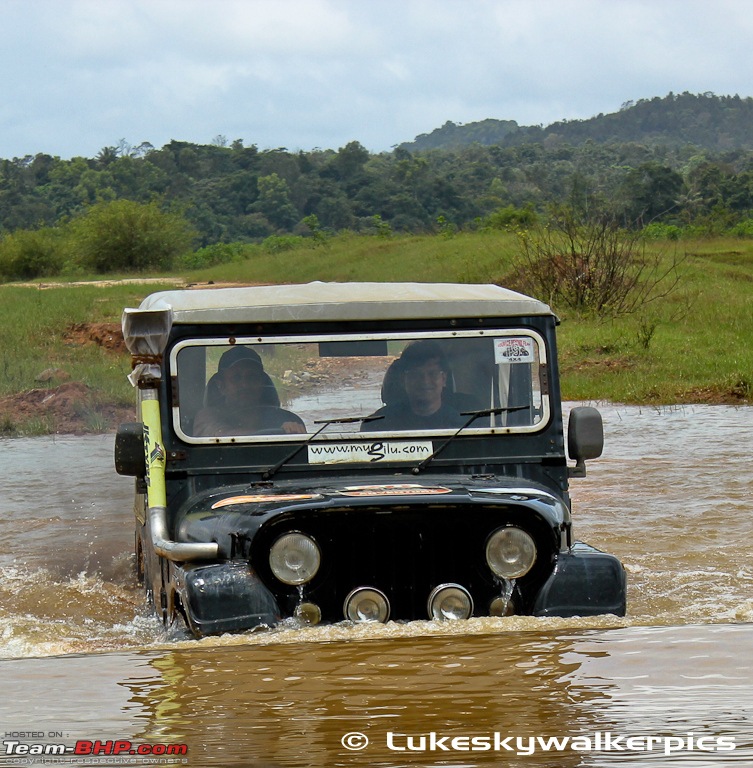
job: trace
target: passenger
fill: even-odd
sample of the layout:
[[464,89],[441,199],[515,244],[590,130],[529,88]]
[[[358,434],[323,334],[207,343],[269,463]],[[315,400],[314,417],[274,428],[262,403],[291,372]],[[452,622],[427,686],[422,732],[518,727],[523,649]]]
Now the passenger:
[[249,347],[237,346],[224,353],[220,360],[217,373],[208,384],[208,405],[198,412],[194,421],[193,434],[197,436],[218,436],[266,433],[306,433],[304,422],[295,414],[280,407],[277,393],[271,380],[264,370],[260,356]]
[[[460,416],[460,410],[445,402],[450,370],[448,362],[440,346],[432,339],[414,342],[405,348],[386,375],[383,387],[383,399],[386,405],[371,416],[378,417],[363,423],[360,431],[420,430],[424,429],[457,428],[464,425],[468,418]],[[394,381],[387,380],[394,377]]]

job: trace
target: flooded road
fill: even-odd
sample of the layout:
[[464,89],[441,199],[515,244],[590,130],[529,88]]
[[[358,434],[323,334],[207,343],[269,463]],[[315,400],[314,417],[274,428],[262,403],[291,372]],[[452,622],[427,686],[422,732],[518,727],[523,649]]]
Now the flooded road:
[[[408,625],[319,627],[170,643],[146,611],[132,575],[132,483],[112,471],[112,437],[0,440],[0,535],[0,678],[5,694],[0,705],[0,765],[112,765],[185,764],[195,766],[548,766],[671,765],[720,766],[753,764],[753,525],[750,509],[753,498],[753,409],[709,406],[662,409],[603,406],[606,440],[605,456],[589,464],[588,478],[572,481],[576,536],[623,559],[629,574],[628,616],[581,619],[489,618],[449,625],[421,622]],[[13,750],[32,744],[78,746],[79,755],[51,756]],[[150,758],[129,754],[138,744],[153,749]]]

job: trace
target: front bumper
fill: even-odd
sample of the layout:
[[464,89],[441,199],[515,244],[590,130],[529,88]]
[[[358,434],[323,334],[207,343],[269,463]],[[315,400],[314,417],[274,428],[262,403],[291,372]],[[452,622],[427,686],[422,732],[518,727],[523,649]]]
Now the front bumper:
[[260,626],[273,626],[281,620],[282,616],[275,598],[245,562],[226,562],[177,568],[176,587],[189,629],[197,636],[213,635],[241,631]]
[[[229,562],[181,568],[177,583],[181,601],[189,627],[195,635],[201,636],[248,630],[261,626],[274,626],[286,615],[294,615],[295,607],[286,606],[282,611],[273,594],[245,562]],[[626,610],[626,578],[624,568],[617,558],[578,541],[569,552],[560,553],[550,575],[536,595],[530,613],[535,616],[550,616],[565,617],[610,614],[624,617]],[[331,621],[343,620],[343,615],[324,617]],[[488,615],[483,605],[474,615]],[[418,601],[425,606],[427,597],[418,594]],[[315,596],[307,599],[319,604]],[[393,618],[400,620],[401,616],[393,614]],[[428,618],[424,615],[411,618]],[[386,594],[388,602],[392,595]]]
[[577,542],[569,552],[560,554],[550,576],[539,592],[533,607],[533,616],[555,616],[564,617],[609,614],[624,616],[626,611],[626,574],[621,562],[614,556],[600,551],[581,542]]
[[[315,622],[336,623],[348,618],[348,604],[353,591],[371,595],[356,613],[399,621],[426,620],[432,616],[431,597],[439,587],[457,587],[453,594],[466,593],[472,616],[511,615],[563,616],[611,614],[624,615],[626,604],[625,571],[617,558],[581,543],[563,551],[567,528],[562,505],[546,493],[509,493],[450,494],[405,498],[333,498],[293,504],[267,512],[245,501],[236,503],[232,513],[220,509],[191,516],[183,530],[188,539],[221,541],[221,562],[177,565],[179,598],[194,634],[242,631],[261,625],[274,625],[286,617],[315,616]],[[513,582],[495,577],[486,561],[486,544],[493,531],[506,526],[516,526],[528,532],[537,544],[537,557],[531,570]],[[272,574],[268,552],[278,538],[295,530],[313,539],[321,553],[321,566],[310,582],[297,586],[285,585]]]

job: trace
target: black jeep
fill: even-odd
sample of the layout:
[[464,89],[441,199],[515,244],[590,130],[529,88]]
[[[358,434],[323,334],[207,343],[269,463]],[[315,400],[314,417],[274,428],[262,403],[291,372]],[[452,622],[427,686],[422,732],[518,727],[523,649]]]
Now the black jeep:
[[585,474],[584,460],[600,456],[603,441],[601,417],[593,407],[573,408],[569,420],[567,465],[555,343],[557,319],[546,304],[492,285],[315,283],[303,285],[173,291],[154,294],[123,316],[124,335],[135,365],[131,378],[139,393],[139,422],[120,426],[114,458],[119,473],[136,477],[136,541],[138,573],[166,625],[182,619],[196,636],[274,625],[291,616],[307,622],[445,620],[518,614],[567,616],[625,612],[625,573],[618,559],[573,539],[568,478]]

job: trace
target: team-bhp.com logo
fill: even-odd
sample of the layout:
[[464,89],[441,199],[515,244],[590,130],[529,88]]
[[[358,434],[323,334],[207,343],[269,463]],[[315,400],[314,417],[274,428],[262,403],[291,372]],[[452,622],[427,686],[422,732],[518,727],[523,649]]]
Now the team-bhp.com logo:
[[7,739],[3,741],[5,755],[22,756],[66,756],[70,755],[95,757],[100,756],[183,756],[187,755],[188,749],[187,744],[134,743],[128,740],[77,740],[74,746],[56,743],[23,742],[19,740]]

